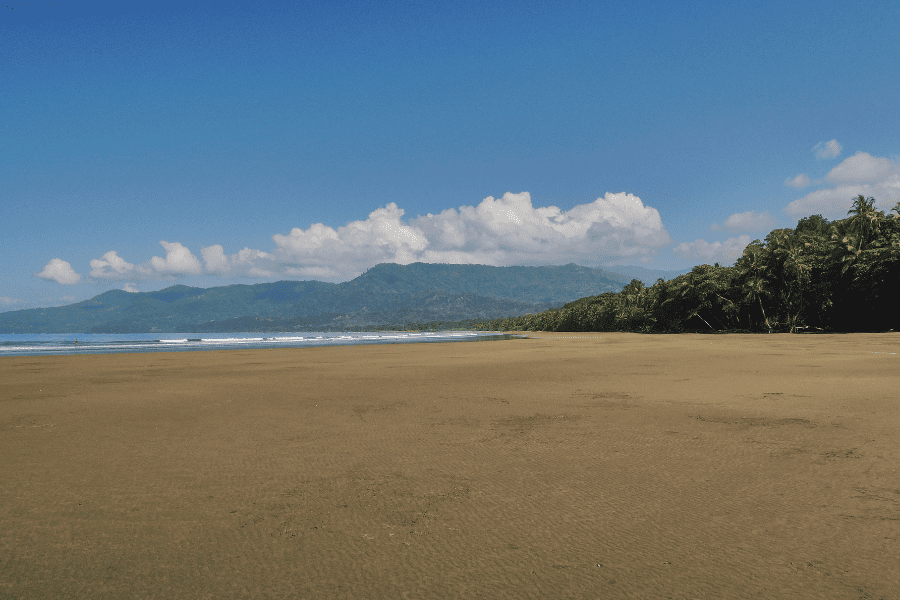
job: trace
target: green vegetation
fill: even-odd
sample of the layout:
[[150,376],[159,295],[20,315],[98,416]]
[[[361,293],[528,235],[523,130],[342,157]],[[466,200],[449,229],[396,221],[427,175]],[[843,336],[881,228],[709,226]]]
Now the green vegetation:
[[900,201],[888,215],[874,209],[875,200],[861,195],[854,199],[847,218],[831,222],[817,214],[800,220],[795,229],[777,229],[748,245],[733,267],[699,265],[690,272],[667,281],[660,279],[649,288],[635,278],[620,292],[591,296],[536,314],[477,322],[474,327],[481,330],[612,331],[671,333],[691,331],[769,332],[880,331],[898,329],[900,318],[897,301],[900,290]]

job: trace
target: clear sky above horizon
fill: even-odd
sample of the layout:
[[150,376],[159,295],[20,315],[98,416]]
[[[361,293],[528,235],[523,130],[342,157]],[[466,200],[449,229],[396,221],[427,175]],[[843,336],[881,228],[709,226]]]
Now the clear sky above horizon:
[[149,291],[180,283],[202,287],[290,279],[349,280],[380,262],[445,262],[503,266],[577,263],[586,266],[636,265],[673,271],[704,263],[732,264],[749,242],[811,214],[843,219],[855,195],[874,196],[885,213],[900,199],[900,2],[532,2],[378,3],[360,2],[111,2],[0,3],[0,228],[0,311],[67,304],[113,289]]

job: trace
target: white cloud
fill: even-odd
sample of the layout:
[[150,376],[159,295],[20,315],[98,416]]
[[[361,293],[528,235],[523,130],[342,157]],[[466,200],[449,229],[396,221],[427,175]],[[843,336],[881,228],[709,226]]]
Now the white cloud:
[[[178,242],[159,241],[166,251],[166,255],[165,259],[155,256],[150,259],[150,265],[155,272],[161,274],[171,274],[175,275],[198,274],[202,273],[202,267],[200,262],[188,249]],[[141,270],[146,272],[146,266]]]
[[229,272],[231,267],[230,266],[228,257],[224,253],[224,248],[220,245],[213,245],[213,246],[201,248],[201,254],[205,262],[207,272],[222,274]]
[[820,142],[810,150],[815,154],[817,159],[823,159],[836,158],[840,153],[843,147],[834,139],[827,142]]
[[875,157],[865,152],[858,152],[857,154],[846,159],[830,171],[826,178],[829,181],[836,183],[847,183],[872,182],[883,179],[891,175],[900,173],[900,164],[886,158]]
[[801,189],[810,185],[810,180],[808,176],[804,174],[798,174],[795,178],[791,179],[786,179],[784,183],[789,186]]
[[12,305],[21,303],[22,301],[18,299],[14,299],[9,297],[4,296],[0,296],[0,305]]
[[90,264],[92,269],[89,275],[91,278],[104,279],[125,279],[130,277],[134,274],[135,265],[129,263],[117,255],[117,251],[109,251],[99,259],[91,259]]
[[[278,276],[343,282],[382,262],[406,264],[414,262],[504,265],[587,264],[608,264],[625,261],[647,261],[673,242],[656,209],[644,205],[639,197],[625,193],[608,193],[590,203],[577,205],[566,212],[555,206],[534,207],[529,193],[507,193],[500,198],[487,197],[476,206],[466,206],[404,220],[405,211],[392,202],[371,212],[367,219],[354,221],[336,229],[319,222],[306,229],[293,228],[288,235],[274,234],[275,249],[271,253],[248,248],[229,255],[217,244],[200,249],[206,274],[224,277],[270,278]],[[138,280],[204,272],[202,263],[182,243],[161,241],[167,257],[155,257],[139,265],[128,263],[113,250],[91,261],[91,278]]]
[[35,275],[39,277],[53,280],[60,284],[67,285],[73,285],[80,281],[82,276],[74,271],[69,262],[56,258],[54,258],[45,266],[41,272]]
[[775,227],[776,221],[774,217],[767,212],[757,213],[753,211],[732,214],[722,225],[714,224],[710,229],[717,231],[724,229],[733,233],[753,231],[768,231]]
[[[177,242],[159,241],[166,251],[166,258],[154,257],[142,264],[136,265],[128,262],[119,256],[116,251],[110,251],[106,253],[99,259],[93,259],[89,262],[92,268],[89,276],[94,279],[119,280],[137,280],[193,274],[198,274],[202,272],[201,262],[185,247]],[[136,289],[125,286],[124,291],[137,291]]]
[[785,213],[797,217],[820,214],[829,219],[840,219],[845,218],[852,205],[852,199],[859,195],[876,198],[876,208],[887,213],[900,198],[900,163],[890,159],[874,157],[864,151],[844,160],[826,176],[826,180],[836,187],[818,190],[792,202],[784,209]]
[[316,274],[321,277],[332,278],[350,277],[380,262],[392,262],[406,264],[417,261],[428,242],[420,230],[405,223],[401,217],[406,213],[394,203],[390,203],[385,207],[373,211],[365,221],[354,221],[336,230],[321,223],[314,224],[306,231],[296,227],[287,235],[275,234],[273,239],[278,247],[275,252],[278,261],[286,265],[292,274],[304,276]]
[[648,257],[672,242],[656,209],[644,205],[636,195],[609,193],[593,202],[562,211],[556,206],[534,207],[529,193],[518,194],[507,193],[501,198],[486,197],[477,207],[464,206],[403,221],[404,210],[392,203],[371,213],[367,220],[353,222],[336,230],[319,223],[306,230],[295,228],[287,235],[274,235],[276,259],[285,266],[288,274],[308,277],[349,278],[380,262],[410,263],[415,262],[503,265],[530,264],[600,263],[621,259],[633,260]]
[[136,293],[140,291],[131,283],[127,283],[123,286],[122,290],[131,293]]
[[748,244],[752,241],[750,236],[746,235],[729,238],[723,242],[717,241],[711,243],[701,239],[689,243],[684,242],[673,248],[673,254],[681,258],[697,261],[701,261],[707,264],[719,263],[725,265],[732,265],[736,259],[740,257]]
[[261,278],[275,276],[274,256],[262,251],[245,248],[237,253],[229,256],[224,253],[224,248],[218,244],[202,248],[201,253],[205,262],[207,272],[220,275],[254,277]]

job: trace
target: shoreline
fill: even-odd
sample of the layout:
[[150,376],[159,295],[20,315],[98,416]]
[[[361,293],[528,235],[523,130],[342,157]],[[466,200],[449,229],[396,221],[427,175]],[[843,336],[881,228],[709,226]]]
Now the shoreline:
[[288,332],[268,336],[245,332],[217,334],[177,333],[165,334],[154,333],[130,334],[0,334],[0,357],[85,354],[141,353],[175,351],[182,352],[236,349],[274,349],[382,344],[423,343],[469,341],[492,341],[516,337],[502,332],[481,332],[457,330],[447,330],[436,332]]

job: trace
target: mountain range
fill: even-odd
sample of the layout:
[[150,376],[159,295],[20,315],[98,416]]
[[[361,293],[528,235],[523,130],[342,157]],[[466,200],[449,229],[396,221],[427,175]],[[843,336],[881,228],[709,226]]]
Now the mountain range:
[[114,289],[84,301],[61,307],[30,309],[0,313],[0,333],[109,333],[267,331],[338,331],[397,328],[412,324],[500,318],[540,312],[588,296],[619,291],[632,279],[670,278],[683,272],[650,271],[639,267],[614,267],[618,272],[569,264],[564,266],[502,267],[475,265],[415,263],[404,265],[383,262],[350,281],[338,284],[315,281],[283,281],[250,285],[238,284],[207,289],[177,285],[157,291],[132,293]]

